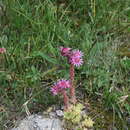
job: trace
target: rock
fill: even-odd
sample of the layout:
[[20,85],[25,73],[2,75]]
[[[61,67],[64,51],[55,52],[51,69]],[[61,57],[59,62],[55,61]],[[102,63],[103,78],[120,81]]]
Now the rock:
[[57,116],[62,117],[64,114],[62,110],[56,110],[56,112]]
[[63,130],[62,128],[62,124],[60,120],[55,118],[49,119],[51,118],[43,118],[42,116],[36,115],[33,115],[29,116],[21,121],[20,122],[17,128],[10,129],[13,130]]

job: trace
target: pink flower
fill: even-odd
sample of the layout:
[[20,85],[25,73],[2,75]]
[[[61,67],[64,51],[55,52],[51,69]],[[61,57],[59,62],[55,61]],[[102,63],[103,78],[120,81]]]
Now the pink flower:
[[51,87],[51,92],[55,95],[56,95],[61,92],[67,88],[68,88],[72,85],[70,85],[70,81],[69,80],[61,79],[62,80],[58,80],[57,83],[56,82],[52,88]]
[[2,54],[6,52],[6,49],[4,48],[0,48],[0,54]]
[[83,58],[82,60],[83,53],[79,50],[73,50],[70,48],[68,48],[60,47],[60,51],[62,56],[66,56],[68,59],[69,64],[72,64],[76,66],[77,67],[81,66],[83,63]]
[[79,57],[80,59],[83,55],[83,53],[81,51],[77,50],[73,50],[71,55],[74,57]]
[[72,64],[76,66],[77,67],[81,66],[83,63],[83,58],[82,60],[83,53],[81,51],[77,50],[73,50],[70,56],[69,60],[70,64]]
[[59,80],[57,83],[57,87],[58,86],[61,88],[66,89],[64,88],[69,88],[70,86],[70,81],[69,80],[61,79],[63,80]]
[[60,47],[60,51],[62,56],[69,56],[71,52],[71,48],[68,48]]
[[74,57],[73,55],[70,59],[70,63],[76,66],[77,67],[81,66],[83,63],[83,59],[79,57]]
[[52,95],[57,95],[59,91],[59,88],[57,86],[53,86],[51,89],[51,92],[54,94]]

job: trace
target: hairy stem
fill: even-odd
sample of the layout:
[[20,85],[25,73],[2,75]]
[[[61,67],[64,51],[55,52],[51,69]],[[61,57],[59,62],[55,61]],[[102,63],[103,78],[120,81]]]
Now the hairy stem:
[[71,86],[70,91],[71,101],[74,105],[76,102],[75,90],[74,81],[74,75],[75,77],[74,70],[74,65],[72,64],[70,64],[70,78]]
[[62,93],[63,93],[64,100],[65,110],[68,110],[69,106],[69,99],[65,90],[64,89]]

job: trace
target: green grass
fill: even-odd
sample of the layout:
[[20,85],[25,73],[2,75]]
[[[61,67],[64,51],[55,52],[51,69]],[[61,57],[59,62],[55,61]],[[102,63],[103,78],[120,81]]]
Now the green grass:
[[[15,108],[17,113],[23,110],[23,104],[30,99],[28,105],[31,110],[40,104],[41,106],[41,110],[46,108],[46,107],[57,103],[57,96],[56,98],[51,95],[49,91],[51,86],[55,81],[57,79],[65,77],[69,79],[68,70],[68,66],[65,61],[60,55],[58,49],[59,46],[68,46],[73,48],[82,50],[84,53],[84,66],[76,70],[76,79],[81,82],[81,88],[88,96],[94,99],[99,98],[103,103],[105,109],[114,110],[122,120],[124,117],[124,113],[130,114],[130,62],[129,55],[125,54],[129,51],[129,46],[130,42],[126,40],[127,34],[129,37],[130,29],[129,25],[130,19],[130,4],[129,0],[122,1],[120,0],[70,0],[65,1],[51,0],[7,0],[1,0],[2,10],[0,13],[0,47],[4,47],[8,50],[4,56],[0,55],[0,101],[7,111],[4,114],[2,111],[3,116],[0,116],[0,124],[1,124],[10,117],[11,108]],[[120,48],[124,48],[126,45],[127,50],[121,52],[128,57],[124,59],[120,54]],[[128,98],[123,97],[128,95]],[[4,129],[5,127],[0,128]]]

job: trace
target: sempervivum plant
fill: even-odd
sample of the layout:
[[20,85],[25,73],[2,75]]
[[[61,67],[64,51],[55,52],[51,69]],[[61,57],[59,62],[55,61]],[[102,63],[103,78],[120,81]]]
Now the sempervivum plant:
[[71,84],[70,86],[70,81],[68,80],[62,79],[60,80],[59,80],[52,86],[51,91],[54,95],[61,94],[63,94],[64,100],[65,109],[67,110],[69,106],[69,101],[66,91],[67,88],[70,88]]
[[77,50],[73,50],[70,48],[60,47],[60,52],[62,56],[67,57],[68,61],[68,64],[70,64],[70,80],[64,80],[66,79],[59,80],[52,86],[51,91],[54,95],[56,95],[60,93],[64,96],[64,100],[65,108],[68,109],[69,105],[69,99],[67,95],[66,90],[68,88],[70,88],[70,94],[71,100],[70,98],[71,103],[75,104],[76,102],[75,89],[74,82],[74,78],[75,74],[74,71],[74,67],[80,67],[83,63],[83,53],[81,51]]
[[71,48],[67,48],[61,47],[60,48],[61,55],[67,57],[68,61],[68,64],[70,64],[70,81],[71,85],[70,90],[71,101],[74,105],[76,102],[75,89],[74,82],[74,78],[75,74],[74,71],[74,67],[79,67],[83,64],[83,60],[82,56],[83,58],[83,53],[81,51],[77,50],[72,50]]

